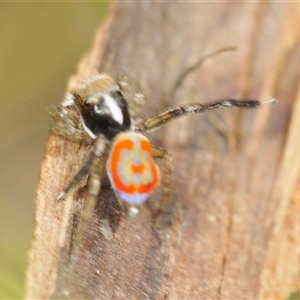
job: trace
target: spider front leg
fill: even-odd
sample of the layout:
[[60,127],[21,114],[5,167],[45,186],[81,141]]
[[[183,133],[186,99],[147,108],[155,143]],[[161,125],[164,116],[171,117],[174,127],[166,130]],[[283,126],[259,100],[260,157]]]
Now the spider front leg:
[[72,94],[67,94],[62,104],[62,106],[58,107],[51,105],[47,107],[47,111],[51,116],[54,120],[56,122],[50,126],[50,132],[53,134],[62,136],[71,141],[76,142],[80,142],[85,139],[90,140],[87,135],[87,134],[83,128],[80,119],[80,114],[77,107],[72,100]]
[[[87,196],[84,202],[82,215],[81,218],[81,224],[78,235],[78,241],[79,243],[86,230],[89,220],[90,220],[96,205],[97,200],[99,196],[101,189],[101,183],[103,176],[106,164],[107,157],[108,155],[109,145],[104,145],[103,136],[102,139],[98,137],[95,142],[96,142],[94,156],[96,160],[92,165],[90,172],[88,184],[88,191]],[[111,239],[112,235],[109,224],[103,221],[101,227],[101,231],[107,239]]]
[[81,226],[80,227],[77,241],[79,242],[83,235],[87,226],[87,224],[92,214],[99,194],[101,189],[101,182],[103,174],[108,153],[109,146],[103,136],[99,135],[95,141],[87,159],[73,179],[66,188],[64,192],[60,194],[56,201],[62,200],[88,173],[90,173],[88,185],[88,193],[87,198],[84,203]]
[[129,111],[131,117],[134,117],[145,103],[145,96],[141,93],[135,93],[134,98],[128,103],[128,107]]
[[162,177],[163,193],[163,197],[160,204],[154,224],[154,228],[159,228],[161,224],[162,215],[168,203],[170,196],[172,188],[171,185],[171,178],[173,170],[172,158],[171,153],[170,153],[166,150],[160,147],[152,145],[152,150],[154,159],[155,158],[162,158],[164,163]]
[[63,199],[82,179],[88,174],[91,168],[94,163],[96,158],[99,158],[104,151],[107,146],[105,148],[105,141],[102,136],[99,136],[95,141],[87,159],[78,172],[67,186],[63,192],[58,196],[57,201],[59,201]]
[[[134,98],[130,101],[128,103],[128,108],[130,116],[132,117],[136,116],[136,115],[140,109],[145,103],[145,95],[140,92],[138,92],[134,94]],[[129,90],[130,88],[130,84],[128,78],[124,75],[122,74],[118,76],[118,78],[117,82],[120,89],[122,93],[123,93]]]
[[137,131],[146,132],[150,132],[156,130],[165,125],[171,121],[189,114],[199,113],[207,111],[216,109],[233,107],[242,108],[257,108],[262,105],[269,104],[273,105],[278,102],[273,98],[267,100],[262,102],[257,100],[239,100],[228,98],[207,104],[202,105],[197,103],[180,106],[171,107],[162,111],[155,115],[137,124],[136,125]]

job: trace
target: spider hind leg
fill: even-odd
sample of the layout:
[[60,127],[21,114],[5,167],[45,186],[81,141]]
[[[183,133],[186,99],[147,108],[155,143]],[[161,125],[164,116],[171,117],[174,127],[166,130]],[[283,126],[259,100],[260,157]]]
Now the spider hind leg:
[[171,153],[161,147],[156,146],[152,145],[153,157],[163,159],[163,165],[164,163],[163,170],[162,178],[163,192],[163,196],[160,202],[160,205],[156,214],[154,225],[155,228],[158,229],[161,227],[162,217],[163,214],[169,201],[172,189],[171,182],[171,178],[173,170],[172,158]]

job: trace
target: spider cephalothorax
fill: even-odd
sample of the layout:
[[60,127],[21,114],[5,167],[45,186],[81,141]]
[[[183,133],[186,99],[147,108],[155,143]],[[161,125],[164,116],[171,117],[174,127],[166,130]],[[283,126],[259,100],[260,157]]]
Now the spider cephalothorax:
[[[122,200],[130,207],[144,202],[158,185],[161,178],[163,186],[163,197],[159,208],[160,212],[165,208],[171,192],[171,180],[172,166],[170,153],[160,147],[153,146],[143,134],[156,130],[173,120],[186,115],[215,109],[231,107],[246,108],[256,108],[266,103],[275,104],[276,100],[272,99],[262,102],[255,100],[239,100],[227,98],[204,105],[197,103],[181,106],[170,107],[145,120],[140,120],[136,125],[132,118],[140,104],[141,94],[137,94],[131,109],[128,105],[122,94],[120,86],[108,74],[99,74],[84,82],[76,89],[67,96],[63,103],[63,107],[70,108],[78,114],[78,119],[82,124],[83,129],[94,141],[85,163],[63,193],[57,199],[62,199],[80,180],[90,173],[87,201],[87,208],[83,213],[83,221],[87,221],[92,212],[101,189],[101,182],[105,167],[109,176],[112,186],[118,199]],[[79,137],[82,131],[73,128],[75,121],[68,120],[68,113],[62,108],[63,121],[65,125],[61,132],[57,126],[55,133],[64,135],[71,139],[66,132]],[[164,168],[161,175],[153,158],[162,158],[164,162]]]
[[101,74],[88,81],[81,84],[72,94],[74,98],[74,102],[79,108],[83,126],[88,134],[94,139],[102,133],[107,140],[111,140],[120,132],[130,130],[131,124],[127,103],[120,91],[119,86],[109,77],[105,74]]

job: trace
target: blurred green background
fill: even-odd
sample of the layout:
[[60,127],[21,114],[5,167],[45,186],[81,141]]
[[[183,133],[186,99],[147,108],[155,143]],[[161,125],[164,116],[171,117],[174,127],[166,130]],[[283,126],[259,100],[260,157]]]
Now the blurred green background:
[[82,55],[91,48],[95,32],[108,10],[109,6],[107,2],[55,3],[27,3],[0,3],[0,80],[1,84],[0,113],[0,269],[0,299],[19,299],[24,297],[24,284],[28,250],[30,246],[33,231],[35,190],[38,182],[39,168],[48,135],[50,120],[45,108],[46,104],[58,104],[63,97],[69,76],[76,72],[76,66]]

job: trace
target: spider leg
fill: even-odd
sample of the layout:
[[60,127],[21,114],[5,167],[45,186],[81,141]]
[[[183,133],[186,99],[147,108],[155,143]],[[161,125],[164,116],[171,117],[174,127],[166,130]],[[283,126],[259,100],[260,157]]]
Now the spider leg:
[[99,136],[95,141],[92,149],[89,154],[87,159],[73,179],[68,185],[62,193],[58,196],[57,201],[59,201],[63,199],[89,172],[95,161],[95,158],[99,158],[103,152],[105,148],[105,141],[102,136]]
[[94,161],[94,157],[90,154],[87,160],[82,166],[81,168],[71,181],[67,186],[63,192],[57,197],[57,201],[59,201],[63,200],[70,191],[87,175],[90,170],[92,165]]
[[[79,243],[87,227],[88,222],[91,217],[96,204],[97,199],[99,195],[101,188],[101,183],[102,177],[105,167],[108,154],[109,146],[102,135],[99,135],[95,141],[87,159],[73,179],[66,188],[64,192],[60,194],[56,201],[62,200],[89,172],[88,192],[87,197],[84,202],[83,206],[83,210],[81,218],[81,225],[78,232],[77,243]],[[104,220],[101,229],[107,239],[111,239],[111,232],[109,227]]]
[[[96,141],[98,141],[96,149],[98,148],[98,152],[93,154],[97,157],[91,168],[88,185],[88,193],[87,197],[84,202],[83,210],[81,218],[81,224],[78,235],[78,243],[84,234],[87,227],[89,221],[93,213],[101,188],[101,183],[106,164],[108,154],[109,146],[104,144],[106,143],[103,140],[98,138]],[[102,231],[107,239],[111,239],[111,233],[109,225],[104,220],[101,227]]]
[[[131,117],[134,117],[140,109],[145,103],[145,96],[140,92],[134,94],[134,98],[130,101],[128,101],[128,107],[129,113]],[[118,84],[122,93],[126,92],[126,91],[130,90],[130,83],[128,77],[123,74],[119,74],[117,81]]]
[[198,103],[172,107],[168,109],[164,110],[149,118],[136,124],[137,131],[146,132],[150,132],[156,130],[170,122],[180,117],[190,114],[203,112],[216,109],[232,107],[243,108],[257,108],[265,104],[275,104],[278,102],[273,98],[262,102],[257,100],[239,100],[228,98],[226,98],[221,100],[206,104],[203,105]]
[[139,212],[139,208],[137,206],[127,203],[118,197],[117,196],[120,206],[125,213],[126,217],[126,219],[130,220],[131,219],[135,218],[136,216]]
[[129,103],[128,101],[128,106],[129,112],[131,117],[133,117],[137,114],[140,109],[145,103],[145,96],[141,93],[135,93],[134,97]]
[[161,224],[161,216],[167,205],[170,197],[171,191],[171,178],[173,169],[172,160],[171,154],[166,150],[160,147],[152,145],[153,157],[163,159],[164,163],[162,178],[163,190],[163,197],[162,199],[159,207],[157,216],[154,224],[155,228],[159,228]]
[[71,106],[69,107],[58,107],[51,105],[47,107],[47,111],[56,122],[50,127],[50,132],[53,134],[62,136],[73,142],[81,142],[87,135],[81,125],[79,114],[76,107]]

